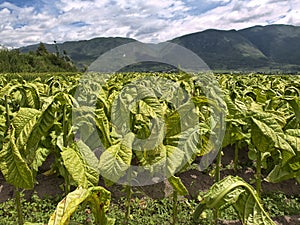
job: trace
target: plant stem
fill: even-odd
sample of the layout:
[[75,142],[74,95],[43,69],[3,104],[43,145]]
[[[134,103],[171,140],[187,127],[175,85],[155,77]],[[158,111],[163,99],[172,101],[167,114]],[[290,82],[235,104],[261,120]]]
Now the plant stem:
[[[215,182],[219,182],[220,180],[220,173],[221,165],[222,161],[221,163],[222,155],[222,149],[220,149],[217,156],[216,163],[215,179]],[[217,225],[218,221],[218,209],[215,209],[214,214],[214,220],[216,225]]]
[[5,132],[5,133],[4,137],[5,136],[7,135],[10,128],[10,122],[9,111],[9,107],[8,102],[7,95],[5,95],[5,104],[6,118],[6,124],[7,128]]
[[173,212],[172,225],[176,225],[177,223],[177,219],[178,207],[177,209],[178,205],[178,193],[175,189],[173,192]]
[[65,193],[66,195],[70,193],[71,188],[70,185],[71,187],[70,182],[70,176],[68,173],[65,178]]
[[220,149],[217,156],[216,163],[215,179],[215,182],[219,182],[220,180],[220,173],[221,163],[222,153],[222,149]]
[[18,188],[15,188],[15,199],[17,211],[18,219],[18,223],[19,225],[23,225],[24,223],[23,215],[22,211],[21,202],[21,197],[20,192]]
[[126,200],[125,207],[126,209],[124,221],[124,225],[127,225],[129,222],[130,211],[131,201],[131,197],[132,193],[131,186],[127,185],[125,189],[126,191]]
[[261,196],[261,163],[262,165],[261,160],[261,152],[258,152],[257,156],[256,167],[256,190],[259,197]]
[[236,142],[235,146],[235,150],[234,161],[234,173],[237,173],[238,167],[239,152],[238,144]]
[[214,224],[217,225],[218,225],[218,217],[219,211],[216,207],[213,211],[214,219]]
[[[63,146],[66,147],[68,146],[68,132],[67,115],[67,107],[65,103],[63,106],[63,119],[62,123],[63,135]],[[65,190],[66,194],[70,193],[71,186],[70,183],[70,176],[68,172],[67,173],[65,181]]]
[[68,134],[67,116],[67,108],[66,103],[63,107],[63,121],[62,125],[63,131],[63,146],[66,147],[68,146],[68,142],[67,138]]
[[[102,204],[99,204],[91,206],[96,208],[96,210],[94,210],[94,215],[95,221],[94,223],[90,222],[89,224],[93,224],[98,225],[106,224],[105,219],[106,219],[105,214],[103,207],[103,205]],[[95,196],[91,197],[93,198],[93,202],[98,202],[98,200]]]

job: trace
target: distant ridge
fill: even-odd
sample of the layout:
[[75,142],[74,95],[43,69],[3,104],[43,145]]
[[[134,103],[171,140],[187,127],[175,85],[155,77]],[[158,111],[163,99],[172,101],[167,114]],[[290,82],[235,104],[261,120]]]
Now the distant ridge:
[[[115,37],[101,37],[97,38],[94,38],[90,40],[73,41],[69,41],[62,43],[58,43],[57,46],[58,50],[62,53],[64,50],[68,54],[77,67],[82,68],[87,67],[101,55],[106,52],[118,46],[132,42],[137,40],[127,38]],[[32,45],[20,48],[20,51],[23,52],[35,51],[39,44],[35,44],[37,45]],[[55,44],[45,44],[45,46],[49,52],[56,52]]]
[[[171,40],[169,41],[183,46],[189,49],[201,57],[208,65],[212,70],[227,71],[244,71],[267,72],[271,71],[288,72],[300,72],[300,27],[288,25],[269,25],[267,26],[256,26],[240,30],[219,30],[211,29],[200,32],[189,34]],[[82,68],[87,66],[105,52],[118,46],[132,42],[137,40],[126,38],[109,38],[95,38],[90,40],[80,41],[73,41],[57,44],[59,51],[65,50],[78,67]],[[38,45],[33,45],[20,48],[20,51],[25,52],[36,49]],[[46,48],[52,52],[56,51],[54,44],[50,45],[46,44]]]

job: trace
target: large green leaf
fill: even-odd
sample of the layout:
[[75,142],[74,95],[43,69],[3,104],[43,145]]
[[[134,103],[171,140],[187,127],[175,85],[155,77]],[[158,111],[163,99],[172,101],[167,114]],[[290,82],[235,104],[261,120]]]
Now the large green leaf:
[[287,163],[283,165],[282,164],[276,165],[273,169],[268,175],[266,179],[268,182],[272,182],[275,183],[290,179],[299,177],[300,175],[300,156],[296,157],[295,157]]
[[43,163],[46,159],[47,157],[51,152],[51,150],[46,148],[38,148],[36,151],[35,157],[33,161],[30,166],[34,171],[38,172],[38,169]]
[[95,112],[95,121],[97,126],[101,133],[102,140],[102,144],[107,148],[112,145],[112,141],[110,135],[110,125],[107,117],[103,109],[97,109]]
[[166,137],[170,137],[181,133],[192,127],[195,127],[199,122],[199,113],[196,107],[192,101],[190,101],[180,106],[174,111],[173,111],[169,114],[167,114],[165,119],[166,127]]
[[96,186],[98,187],[93,187],[86,189],[79,188],[74,191],[70,193],[60,202],[58,204],[55,211],[51,216],[49,220],[48,225],[65,225],[69,224],[70,218],[79,206],[80,204],[85,203],[89,203],[95,218],[97,224],[106,225],[114,225],[114,220],[107,217],[106,212],[109,206],[110,202],[110,193],[102,187]]
[[268,175],[266,179],[267,181],[272,182],[280,182],[289,179],[296,178],[300,176],[300,130],[298,129],[291,129],[285,131],[285,138],[286,140],[294,150],[296,154],[296,155],[291,158],[287,161],[281,160],[279,162]]
[[28,107],[35,108],[35,109],[39,109],[41,104],[40,101],[40,95],[37,87],[33,84],[27,84],[26,86],[27,102]]
[[98,161],[98,159],[89,147],[82,141],[80,140],[77,142],[76,143],[81,154],[85,161],[88,165],[96,170],[98,170],[99,159]]
[[168,178],[168,180],[173,188],[174,188],[174,190],[178,192],[179,195],[183,196],[188,194],[188,191],[185,186],[182,182],[180,178],[178,177],[172,176]]
[[183,165],[185,155],[184,155],[185,153],[180,149],[176,147],[168,145],[166,145],[166,172],[167,177],[173,176],[175,173],[179,171],[184,164]]
[[108,97],[106,93],[103,88],[99,88],[98,92],[97,93],[97,97],[96,108],[99,109],[103,109],[106,114],[109,115],[110,115],[110,102],[108,101]]
[[30,108],[20,108],[16,115],[13,119],[13,121],[12,121],[15,128],[15,132],[16,136],[19,136],[22,131],[29,122],[33,118],[40,115],[41,114],[38,110]]
[[55,211],[51,216],[49,220],[48,225],[65,225],[69,224],[70,219],[71,215],[75,212],[79,205],[85,201],[88,197],[90,193],[88,189],[82,189],[80,188],[70,193],[60,202],[58,204]]
[[114,225],[115,223],[115,219],[107,217],[106,215],[109,208],[111,196],[111,193],[102,187],[100,186],[95,186],[97,187],[93,187],[89,188],[90,194],[90,195],[87,200],[92,209],[93,214],[95,218],[95,224],[108,225]]
[[7,182],[13,185],[18,188],[28,189],[32,189],[34,185],[34,180],[32,172],[21,155],[15,143],[15,130],[16,129],[12,128],[9,142],[4,145],[2,150],[0,152],[0,168]]
[[153,90],[144,86],[139,83],[135,84],[129,85],[122,90],[112,105],[111,114],[111,120],[113,124],[117,129],[115,130],[120,134],[125,135],[131,131],[131,123],[130,114],[143,114],[151,118],[162,118],[164,113],[164,109],[159,101],[155,95]]
[[31,154],[28,152],[26,152],[26,148],[27,142],[35,125],[37,121],[37,117],[41,114],[40,111],[34,109],[28,108],[21,108],[16,115],[13,120],[13,124],[16,129],[16,133],[15,133],[17,138],[16,143],[17,146],[23,156],[28,156]]
[[246,125],[247,125],[247,123],[241,119],[227,119],[226,122],[227,122],[226,129],[223,140],[222,146],[223,148],[229,145],[233,145],[239,142],[244,141],[246,142],[250,136],[249,133],[243,131],[242,127]]
[[57,119],[57,112],[63,108],[62,106],[66,104],[71,105],[72,105],[72,101],[70,96],[66,94],[62,93],[57,93],[54,97],[49,100],[51,100],[49,104],[47,105],[38,118],[28,138],[28,140],[26,144],[26,152],[30,154],[28,157],[30,162],[34,159],[34,155],[35,151],[38,147],[41,138],[47,136],[49,131]]
[[12,99],[17,100],[21,107],[26,107],[38,109],[40,108],[40,96],[36,86],[33,84],[24,82],[24,84],[9,85],[5,87],[4,86],[3,93],[1,90],[0,94],[0,98],[4,95],[12,96]]
[[238,100],[237,99],[233,100],[230,98],[229,94],[226,94],[224,97],[224,99],[226,103],[229,114],[230,115],[236,115],[234,116],[245,114],[247,108],[244,103]]
[[261,152],[269,152],[274,150],[275,142],[277,137],[275,131],[266,124],[254,118],[252,118],[253,123],[251,129],[251,135],[252,141],[256,148]]
[[298,95],[297,97],[286,97],[286,99],[293,109],[294,111],[295,116],[298,122],[300,122],[300,103]]
[[158,173],[162,173],[164,176],[168,177],[172,176],[177,172],[184,166],[186,162],[184,162],[185,158],[184,152],[180,149],[174,146],[161,144],[155,148],[150,150],[151,149],[144,149],[143,151],[139,150],[135,151],[135,154],[141,166],[152,173],[154,172]]
[[166,144],[169,145],[174,146],[180,149],[184,154],[184,160],[182,160],[183,165],[182,166],[187,163],[191,163],[195,158],[197,156],[202,156],[210,152],[211,151],[213,146],[211,145],[210,140],[207,139],[206,135],[209,135],[210,128],[205,124],[204,123],[200,123],[200,124],[194,127],[192,127],[177,135],[170,137],[166,138]]
[[27,152],[31,152],[37,148],[40,141],[42,137],[47,135],[48,131],[53,125],[56,119],[57,118],[56,113],[59,109],[60,105],[55,102],[56,98],[53,99],[53,100],[38,118],[37,122],[36,122],[28,139],[27,146]]
[[159,145],[153,149],[149,149],[139,150],[134,151],[135,155],[137,158],[140,164],[140,166],[143,166],[144,168],[152,173],[155,172],[161,172],[161,170],[165,168],[166,158],[166,153],[167,155],[166,148],[163,144],[161,144]]
[[86,157],[80,152],[84,151],[87,157],[91,155],[86,151],[90,151],[86,145],[83,149],[81,144],[81,150],[82,151],[80,151],[77,144],[74,144],[70,147],[63,148],[63,150],[61,153],[62,158],[64,162],[64,166],[65,166],[72,177],[77,184],[77,185],[85,188],[97,185],[98,183],[99,177],[99,173],[97,169],[90,164],[94,162],[87,162],[88,158],[84,158]]
[[231,205],[235,208],[241,221],[245,225],[276,225],[265,211],[260,203],[260,200],[252,186],[251,186],[238,177],[229,176],[214,184],[206,194],[204,198],[196,209],[193,216],[194,220],[198,220],[201,213],[207,208],[216,208],[227,207]]
[[134,133],[130,133],[124,137],[122,141],[110,147],[103,152],[100,157],[99,166],[100,172],[102,176],[111,181],[116,182],[125,174],[127,170],[130,166],[132,158],[132,145],[134,138]]
[[283,157],[283,163],[287,162],[289,159],[295,155],[295,153],[292,147],[285,139],[285,135],[281,127],[272,116],[272,114],[268,113],[261,113],[251,117],[252,121],[251,134],[251,138],[253,143],[257,149],[261,152],[272,152],[275,148],[281,150]]

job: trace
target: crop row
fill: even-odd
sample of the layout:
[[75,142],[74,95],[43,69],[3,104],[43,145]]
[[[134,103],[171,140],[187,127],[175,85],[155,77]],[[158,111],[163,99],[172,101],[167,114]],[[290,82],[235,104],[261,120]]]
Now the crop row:
[[[300,183],[300,101],[300,79],[294,76],[264,76],[251,74],[242,76],[201,74],[135,73],[103,74],[88,73],[81,76],[53,76],[42,82],[39,78],[28,82],[20,77],[12,80],[4,76],[0,79],[0,149],[0,169],[7,182],[14,185],[19,224],[24,224],[20,196],[21,189],[33,189],[39,169],[49,155],[55,156],[50,172],[61,176],[65,179],[64,189],[66,196],[58,205],[48,224],[68,224],[71,216],[79,205],[85,203],[89,204],[93,212],[95,224],[114,224],[114,219],[106,217],[110,202],[110,194],[105,188],[98,186],[100,175],[104,178],[106,185],[121,184],[125,187],[127,196],[124,224],[128,223],[130,212],[130,202],[133,186],[149,185],[167,179],[173,188],[173,224],[176,224],[177,208],[177,197],[187,195],[188,191],[178,176],[180,172],[189,168],[197,158],[199,170],[207,169],[211,164],[215,164],[215,183],[195,210],[193,219],[197,220],[205,208],[215,209],[217,219],[218,208],[228,205],[234,206],[243,224],[274,224],[260,204],[261,181],[278,182],[289,179],[295,179]],[[255,167],[256,190],[240,178],[229,176],[220,181],[220,170],[223,150],[226,146],[235,148],[234,167],[237,171],[239,167],[239,151],[246,148],[249,159]],[[268,171],[268,175],[263,177],[261,169]],[[71,187],[78,187],[75,191],[71,192]]]

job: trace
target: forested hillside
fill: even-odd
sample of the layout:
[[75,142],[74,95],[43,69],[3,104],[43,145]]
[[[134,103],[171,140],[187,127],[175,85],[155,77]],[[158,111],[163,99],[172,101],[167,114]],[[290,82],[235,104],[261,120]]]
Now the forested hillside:
[[13,72],[11,73],[18,72],[59,72],[76,71],[77,69],[73,64],[69,56],[65,54],[53,53],[48,52],[48,51],[43,43],[41,43],[35,51],[30,51],[27,53],[22,53],[16,49],[13,50],[3,49],[0,50],[0,72],[4,73]]

